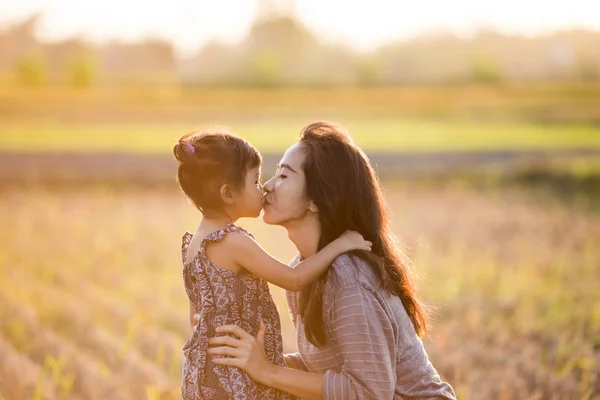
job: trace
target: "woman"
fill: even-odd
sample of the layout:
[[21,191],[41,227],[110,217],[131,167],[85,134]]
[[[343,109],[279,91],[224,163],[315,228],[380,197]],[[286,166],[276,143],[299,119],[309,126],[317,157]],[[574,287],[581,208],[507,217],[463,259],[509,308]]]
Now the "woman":
[[316,253],[346,230],[356,230],[373,243],[372,252],[354,251],[338,257],[329,270],[300,293],[288,293],[288,304],[296,330],[299,353],[285,356],[288,368],[271,364],[265,358],[261,346],[263,331],[254,337],[235,326],[224,326],[216,330],[220,333],[232,333],[236,336],[220,336],[211,338],[209,351],[215,363],[242,368],[257,382],[308,399],[456,399],[451,386],[443,382],[429,361],[420,337],[426,333],[426,312],[418,297],[403,253],[395,246],[379,182],[366,156],[354,143],[342,127],[328,122],[316,122],[303,128],[298,142],[286,151],[274,177],[265,184],[264,222],[284,226],[299,252],[292,266]]

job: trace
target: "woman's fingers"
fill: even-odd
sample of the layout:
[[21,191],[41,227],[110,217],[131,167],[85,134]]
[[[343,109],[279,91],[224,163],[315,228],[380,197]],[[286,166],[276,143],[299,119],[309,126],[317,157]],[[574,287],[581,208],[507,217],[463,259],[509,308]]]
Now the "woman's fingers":
[[239,338],[228,336],[220,336],[209,338],[209,344],[212,345],[207,351],[211,356],[213,362],[218,365],[238,367],[248,372],[250,377],[258,381],[268,368],[270,364],[265,355],[264,348],[264,338],[266,330],[266,324],[261,320],[256,338],[235,325],[227,325],[216,328],[218,333],[233,334]]
[[219,355],[226,356],[235,357],[239,355],[239,350],[235,348],[226,346],[222,347],[217,347],[209,348],[207,351],[208,354],[215,355]]
[[261,320],[260,325],[260,327],[256,337],[257,343],[259,347],[259,348],[263,353],[264,354],[265,353],[264,344],[264,338],[266,330],[266,326],[263,320]]
[[216,336],[218,337],[213,337],[208,339],[208,343],[211,345],[223,345],[233,347],[238,347],[243,343],[239,339],[228,336]]
[[256,338],[260,337],[264,338],[264,337],[266,330],[266,325],[263,319],[262,321],[262,318],[259,324],[259,328]]
[[239,359],[235,358],[213,358],[212,361],[215,364],[226,366],[231,366],[241,368],[243,369],[243,366]]
[[241,328],[235,325],[222,325],[224,326],[217,327],[216,330],[219,333],[232,333],[234,334],[241,339],[247,339],[253,337]]

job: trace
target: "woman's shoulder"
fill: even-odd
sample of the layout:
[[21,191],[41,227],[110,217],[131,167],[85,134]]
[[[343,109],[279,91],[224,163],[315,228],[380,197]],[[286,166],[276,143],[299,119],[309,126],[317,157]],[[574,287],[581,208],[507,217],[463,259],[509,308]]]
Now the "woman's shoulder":
[[340,289],[345,287],[361,285],[367,288],[372,289],[376,288],[380,286],[380,280],[376,270],[377,266],[354,254],[348,253],[344,253],[336,258],[328,271],[326,286],[332,289]]
[[400,297],[393,294],[383,287],[377,269],[376,265],[356,255],[350,254],[343,254],[336,259],[329,271],[324,290],[324,303],[328,309],[340,296],[367,299],[372,299],[370,304],[378,304],[383,312],[400,333],[404,341],[412,343],[417,337],[414,328]]
[[[380,286],[380,279],[374,265],[360,257],[350,253],[345,253],[338,256],[327,271],[326,276],[325,290],[337,290],[349,286],[355,286],[360,284],[369,288],[376,288]],[[288,265],[293,268],[303,259],[298,255],[291,260]]]

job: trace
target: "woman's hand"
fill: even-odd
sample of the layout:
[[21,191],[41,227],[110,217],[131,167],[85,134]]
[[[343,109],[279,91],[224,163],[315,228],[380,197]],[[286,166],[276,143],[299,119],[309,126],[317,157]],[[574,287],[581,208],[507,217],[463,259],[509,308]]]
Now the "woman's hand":
[[221,365],[238,367],[246,371],[253,380],[264,385],[289,393],[297,397],[308,399],[323,399],[323,375],[284,367],[273,364],[266,359],[264,348],[265,323],[261,321],[260,327],[256,337],[254,337],[235,325],[227,325],[216,328],[217,333],[233,334],[237,337],[225,336],[212,337],[208,340],[209,345],[218,347],[210,347],[207,351],[212,358],[213,363]]
[[[268,376],[269,372],[273,366],[266,358],[264,347],[265,324],[262,320],[256,338],[239,327],[234,325],[227,325],[216,328],[217,333],[225,334],[232,333],[237,337],[225,336],[221,336],[213,337],[208,340],[209,345],[218,347],[210,347],[207,351],[213,358],[213,363],[226,366],[232,366],[240,368],[246,371],[252,379],[260,383],[265,383]],[[214,357],[215,356],[228,356],[226,357]]]

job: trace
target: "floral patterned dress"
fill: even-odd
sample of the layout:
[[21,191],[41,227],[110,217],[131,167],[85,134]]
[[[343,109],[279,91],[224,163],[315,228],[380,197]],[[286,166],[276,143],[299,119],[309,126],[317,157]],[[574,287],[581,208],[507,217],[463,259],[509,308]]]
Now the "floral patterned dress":
[[265,350],[268,361],[278,365],[284,365],[283,352],[279,315],[266,282],[245,270],[238,272],[220,267],[209,260],[206,254],[206,247],[209,243],[219,241],[232,232],[239,232],[253,237],[250,233],[233,224],[229,224],[224,229],[211,233],[203,240],[195,257],[189,262],[185,261],[192,234],[186,232],[182,239],[183,277],[187,295],[200,315],[199,323],[195,327],[192,334],[183,347],[185,358],[181,388],[183,400],[217,399],[253,400],[258,399],[295,399],[291,395],[254,382],[245,371],[235,367],[221,366],[212,363],[211,356],[207,355],[208,338],[215,336],[215,327],[231,324],[237,325],[252,335],[257,335],[260,319],[264,320],[266,326],[265,339]]

